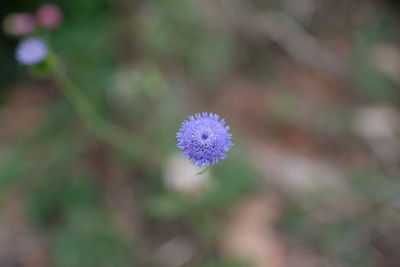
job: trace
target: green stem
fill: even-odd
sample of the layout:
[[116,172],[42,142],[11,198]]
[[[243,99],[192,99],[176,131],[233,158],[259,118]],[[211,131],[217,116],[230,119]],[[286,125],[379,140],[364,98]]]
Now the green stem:
[[133,154],[134,145],[137,151],[137,144],[132,143],[134,139],[129,132],[126,132],[123,128],[105,121],[100,117],[91,103],[79,88],[68,77],[55,56],[50,64],[51,71],[54,81],[62,92],[71,103],[81,119],[88,129],[90,131],[100,140],[129,154]]
[[200,175],[203,174],[210,169],[211,166],[210,165],[208,166],[204,169],[201,171],[197,173],[196,174],[196,175]]

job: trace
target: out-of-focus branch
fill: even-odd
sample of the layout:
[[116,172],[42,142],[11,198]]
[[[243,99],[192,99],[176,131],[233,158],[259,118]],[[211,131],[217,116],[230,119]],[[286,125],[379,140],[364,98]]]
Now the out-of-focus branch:
[[136,155],[138,151],[143,149],[142,143],[137,141],[138,140],[133,134],[118,126],[110,122],[104,120],[97,112],[90,101],[66,74],[65,70],[62,67],[57,57],[53,54],[53,58],[50,64],[52,78],[64,95],[70,102],[86,127],[97,139],[111,146],[120,150],[130,156]]
[[[218,7],[221,12],[234,28],[243,35],[255,40],[267,40],[272,41],[279,45],[287,54],[295,60],[301,63],[316,69],[325,71],[334,76],[341,77],[346,76],[348,65],[345,59],[341,57],[331,49],[325,46],[303,28],[304,27],[289,16],[279,11],[270,9],[267,12],[259,11],[247,1],[219,0],[218,6],[214,3],[215,7]],[[222,20],[219,17],[218,21]]]
[[347,66],[345,61],[328,48],[322,45],[318,40],[308,33],[295,20],[281,12],[275,11],[270,11],[262,15],[258,15],[240,22],[243,30],[250,34],[257,35],[258,38],[263,37],[267,38],[275,42],[279,45],[295,60],[312,67],[333,73],[337,75],[342,75],[346,72]]

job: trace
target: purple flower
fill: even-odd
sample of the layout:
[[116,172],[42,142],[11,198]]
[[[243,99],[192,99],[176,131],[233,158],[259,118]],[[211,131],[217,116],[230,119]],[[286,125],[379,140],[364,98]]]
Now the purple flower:
[[182,150],[184,155],[192,161],[192,163],[200,167],[212,165],[218,162],[218,161],[227,158],[226,153],[233,144],[231,141],[232,134],[228,133],[229,126],[225,125],[225,120],[223,119],[219,120],[219,116],[215,114],[205,112],[194,116],[189,116],[189,120],[184,121],[179,131],[176,136],[178,140],[178,147]]
[[28,37],[30,38],[23,39],[18,45],[16,49],[16,55],[15,55],[18,62],[24,65],[33,65],[39,63],[45,59],[47,57],[48,53],[48,47],[44,40],[34,37]]

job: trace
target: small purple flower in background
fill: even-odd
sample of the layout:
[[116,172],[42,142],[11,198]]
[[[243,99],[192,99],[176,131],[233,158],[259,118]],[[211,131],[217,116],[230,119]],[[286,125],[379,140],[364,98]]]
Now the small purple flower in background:
[[30,38],[23,39],[18,45],[16,49],[16,58],[18,62],[24,65],[33,65],[41,62],[47,57],[48,53],[48,47],[45,41],[40,38],[34,37],[28,37]]
[[54,29],[58,27],[61,24],[63,17],[62,13],[59,7],[53,4],[44,4],[38,9],[37,14],[36,16],[39,24],[43,27],[47,29]]
[[3,28],[4,32],[11,35],[20,36],[31,34],[35,28],[35,19],[33,15],[29,13],[14,13],[7,15],[3,22]]
[[219,161],[226,158],[226,153],[233,144],[231,140],[232,134],[228,133],[229,126],[225,125],[225,119],[220,120],[218,115],[210,113],[203,113],[193,116],[189,116],[189,120],[184,121],[179,131],[176,136],[178,140],[178,147],[182,150],[184,155],[192,161],[192,163],[200,167],[213,165]]

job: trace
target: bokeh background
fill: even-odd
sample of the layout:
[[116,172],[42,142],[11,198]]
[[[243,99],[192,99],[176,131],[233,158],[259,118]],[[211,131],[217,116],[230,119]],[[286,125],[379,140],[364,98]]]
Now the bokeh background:
[[[52,79],[34,76],[15,61],[14,52],[18,39],[0,33],[0,267],[106,267],[110,266],[167,267],[187,266],[192,267],[400,267],[400,160],[399,119],[400,56],[399,7],[396,1],[360,0],[167,0],[54,0],[63,12],[64,19],[58,30],[40,33],[63,63],[70,78],[88,97],[103,119],[128,130],[133,146],[131,154],[107,144],[92,134]],[[176,145],[175,135],[181,123],[188,115],[204,111],[215,112],[225,118],[232,129],[235,145],[226,159],[201,176],[192,175],[198,170],[181,157]],[[12,12],[34,12],[45,1],[33,0],[1,0],[0,19]]]

